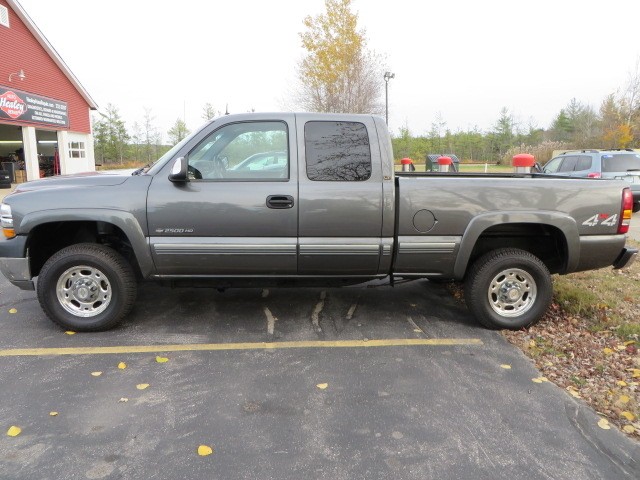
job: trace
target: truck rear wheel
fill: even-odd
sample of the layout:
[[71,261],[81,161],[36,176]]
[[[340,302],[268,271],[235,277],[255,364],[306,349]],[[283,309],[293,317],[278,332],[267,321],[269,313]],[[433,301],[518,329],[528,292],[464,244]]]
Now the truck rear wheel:
[[98,244],[85,243],[69,246],[54,254],[43,266],[38,277],[37,292],[40,305],[51,320],[65,329],[76,331],[97,331],[109,329],[119,323],[132,307],[136,297],[136,281],[134,272],[129,263],[118,253],[112,249]]
[[487,328],[496,329],[517,329],[533,325],[542,318],[552,300],[552,283],[549,271],[539,258],[523,250],[506,248],[492,251],[479,258],[473,265],[467,276],[465,283],[465,299],[468,307],[478,321]]

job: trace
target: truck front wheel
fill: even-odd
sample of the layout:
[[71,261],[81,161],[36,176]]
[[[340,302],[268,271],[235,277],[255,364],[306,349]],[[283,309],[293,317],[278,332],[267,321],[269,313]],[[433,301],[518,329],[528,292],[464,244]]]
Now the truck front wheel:
[[76,331],[98,331],[112,328],[131,310],[136,297],[136,282],[135,275],[129,263],[117,252],[103,245],[86,243],[72,245],[61,250],[48,259],[42,268],[38,277],[37,292],[40,305],[51,320],[65,329]]
[[506,248],[492,251],[479,258],[473,265],[465,281],[465,299],[468,307],[478,321],[487,328],[498,329],[517,329],[532,325],[541,319],[552,301],[552,283],[549,271],[539,258],[523,250]]

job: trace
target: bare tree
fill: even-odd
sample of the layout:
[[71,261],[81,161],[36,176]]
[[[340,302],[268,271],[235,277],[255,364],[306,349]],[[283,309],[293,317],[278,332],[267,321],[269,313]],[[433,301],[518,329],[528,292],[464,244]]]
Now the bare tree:
[[203,110],[202,117],[205,121],[209,121],[216,117],[221,115],[220,111],[215,109],[213,105],[208,102],[203,106]]
[[627,84],[621,98],[622,115],[624,116],[624,120],[629,127],[640,127],[640,57],[636,59],[634,72],[629,72]]
[[150,108],[144,106],[144,113],[142,129],[143,129],[144,151],[144,156],[148,162],[152,162],[157,156],[157,147],[160,142],[161,137],[157,129],[154,124],[155,117],[153,116]]

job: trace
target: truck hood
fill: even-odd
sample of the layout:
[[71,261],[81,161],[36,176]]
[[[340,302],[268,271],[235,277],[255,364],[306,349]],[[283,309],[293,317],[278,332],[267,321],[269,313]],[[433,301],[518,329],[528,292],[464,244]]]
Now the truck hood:
[[59,188],[97,187],[104,186],[113,186],[122,184],[131,177],[130,173],[120,171],[116,173],[89,172],[70,175],[51,177],[35,180],[20,184],[15,188],[13,194],[21,193],[35,190]]

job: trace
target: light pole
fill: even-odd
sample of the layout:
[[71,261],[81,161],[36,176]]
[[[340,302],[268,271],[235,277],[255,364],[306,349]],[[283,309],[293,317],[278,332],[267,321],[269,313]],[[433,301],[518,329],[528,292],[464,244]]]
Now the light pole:
[[388,71],[384,73],[385,87],[385,115],[386,123],[388,126],[388,86],[389,80],[395,78],[395,74],[391,72]]

